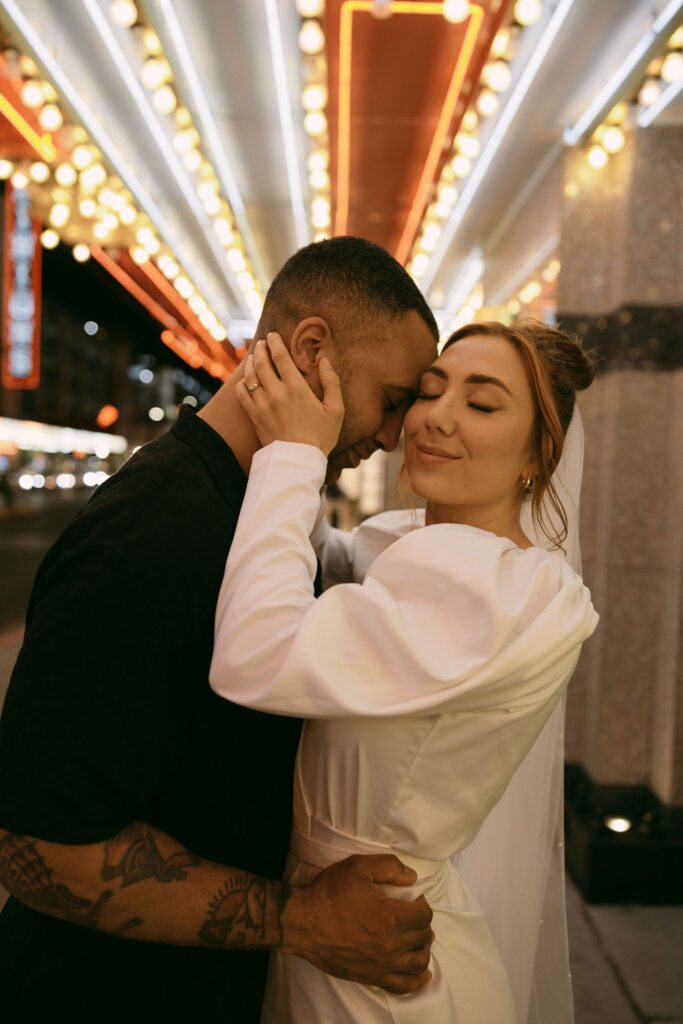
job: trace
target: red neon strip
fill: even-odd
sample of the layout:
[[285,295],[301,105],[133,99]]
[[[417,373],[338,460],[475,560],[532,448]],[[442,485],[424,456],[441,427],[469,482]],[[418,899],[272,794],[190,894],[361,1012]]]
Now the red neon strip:
[[[225,365],[225,359],[230,357],[229,351],[214,339],[188,304],[152,262],[139,265],[139,269],[148,277],[151,282],[170,302],[190,326],[193,332],[199,336],[213,354],[215,359]],[[236,358],[232,367],[226,367],[231,373],[237,364]]]

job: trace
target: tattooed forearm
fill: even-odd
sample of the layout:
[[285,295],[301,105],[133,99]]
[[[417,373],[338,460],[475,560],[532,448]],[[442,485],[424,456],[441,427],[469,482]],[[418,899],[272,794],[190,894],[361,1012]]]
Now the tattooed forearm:
[[227,948],[233,947],[262,949],[266,948],[275,949],[281,944],[283,932],[281,918],[291,893],[291,886],[284,882],[274,882],[248,876],[236,876],[227,880],[210,904],[205,922],[199,932],[200,941],[207,944]]
[[67,886],[54,882],[52,871],[36,848],[36,840],[15,834],[6,834],[0,841],[0,877],[8,891],[19,900],[36,910],[57,915],[65,919],[97,927],[100,910],[113,894],[111,889],[104,890],[95,901],[75,895]]
[[123,830],[105,843],[105,859],[99,876],[105,881],[121,878],[121,888],[152,878],[163,883],[187,878],[187,868],[199,866],[202,862],[200,858],[186,851],[177,852],[167,858],[163,857],[151,832],[148,827],[135,824]]

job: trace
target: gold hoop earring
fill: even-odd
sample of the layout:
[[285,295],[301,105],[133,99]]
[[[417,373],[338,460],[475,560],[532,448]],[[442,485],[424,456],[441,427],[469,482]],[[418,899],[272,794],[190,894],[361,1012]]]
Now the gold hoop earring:
[[535,483],[535,478],[529,477],[525,478],[522,478],[522,482],[524,491],[528,492],[532,491]]

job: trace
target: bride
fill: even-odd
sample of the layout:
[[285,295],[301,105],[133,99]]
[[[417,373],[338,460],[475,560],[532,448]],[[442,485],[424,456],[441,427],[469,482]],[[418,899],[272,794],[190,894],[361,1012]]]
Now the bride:
[[[430,983],[414,995],[398,996],[330,976],[298,957],[273,955],[262,1020],[266,1024],[391,1021],[397,1024],[565,1024],[573,1019],[566,958],[561,838],[561,738],[564,690],[597,619],[578,569],[577,515],[582,455],[581,431],[573,395],[592,380],[592,366],[577,341],[531,320],[523,325],[473,324],[458,330],[423,375],[418,395],[404,422],[405,460],[412,490],[427,500],[425,520],[410,512],[388,512],[369,520],[348,536],[326,526],[318,513],[327,454],[335,444],[344,414],[337,379],[329,363],[321,357],[322,404],[304,383],[277,334],[257,344],[238,394],[265,447],[256,453],[218,604],[211,686],[229,700],[273,713],[305,717],[295,776],[294,818],[287,878],[306,886],[324,866],[355,853],[396,853],[418,876],[405,898],[424,894],[434,912]],[[328,581],[352,580],[313,597],[316,560],[311,533]]]

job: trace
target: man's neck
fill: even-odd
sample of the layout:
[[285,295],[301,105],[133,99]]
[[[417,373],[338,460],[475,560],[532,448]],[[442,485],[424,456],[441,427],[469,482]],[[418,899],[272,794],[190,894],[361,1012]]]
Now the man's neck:
[[207,404],[198,413],[199,417],[206,421],[222,438],[228,444],[244,472],[248,475],[253,455],[261,446],[250,421],[240,406],[236,393],[236,387],[243,376],[243,367],[239,366]]

